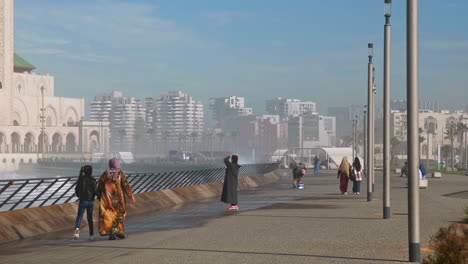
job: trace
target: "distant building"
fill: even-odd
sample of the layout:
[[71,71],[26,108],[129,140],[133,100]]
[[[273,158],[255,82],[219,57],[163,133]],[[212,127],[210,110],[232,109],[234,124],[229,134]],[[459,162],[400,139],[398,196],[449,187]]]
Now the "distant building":
[[289,147],[292,149],[302,147],[302,141],[304,148],[327,147],[335,146],[336,138],[336,117],[324,116],[315,113],[313,114],[307,114],[297,117],[293,117],[288,120],[288,135]]
[[108,121],[110,124],[110,142],[111,150],[117,152],[135,152],[141,149],[145,138],[146,132],[145,109],[144,105],[139,100],[132,97],[124,96],[122,92],[118,91],[114,91],[108,94],[99,94],[95,96],[94,100],[90,105],[90,119],[93,121]]
[[298,99],[288,99],[279,97],[274,99],[268,100],[266,102],[266,110],[268,114],[273,115],[278,115],[283,118],[288,117],[296,117],[306,113],[317,113],[316,103],[309,101],[302,101]]
[[209,104],[210,110],[212,114],[212,118],[217,122],[217,127],[223,127],[223,122],[227,120],[234,119],[241,116],[248,116],[253,114],[252,108],[246,107],[245,102],[245,97],[231,96],[230,97],[214,98],[210,98]]
[[[421,158],[426,159],[427,158],[433,160],[437,159],[437,145],[450,145],[451,142],[449,133],[451,125],[454,124],[454,129],[458,122],[468,125],[468,114],[460,111],[453,111],[443,110],[439,112],[423,111],[419,111],[419,124],[421,141],[420,148]],[[395,154],[406,156],[407,134],[407,112],[398,112],[392,114],[391,121],[391,135],[397,139],[399,143],[395,148]],[[462,134],[454,135],[454,147],[459,154],[460,146],[463,142]]]
[[195,99],[180,91],[171,91],[165,94],[155,97],[149,97],[145,99],[145,104],[147,108],[147,117],[150,117],[150,121],[148,124],[148,128],[152,129],[156,140],[165,141],[172,143],[168,148],[175,148],[175,143],[178,143],[177,148],[182,149],[182,144],[184,145],[185,151],[188,139],[197,140],[201,136],[204,126],[204,114],[202,101],[193,100]]

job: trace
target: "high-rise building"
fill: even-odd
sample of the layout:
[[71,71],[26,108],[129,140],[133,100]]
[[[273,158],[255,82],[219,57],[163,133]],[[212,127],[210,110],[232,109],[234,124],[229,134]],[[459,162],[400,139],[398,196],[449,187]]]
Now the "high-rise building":
[[[174,139],[179,142],[183,140],[185,144],[187,140],[190,136],[193,140],[200,137],[203,131],[204,125],[204,114],[202,101],[193,100],[195,99],[180,91],[171,91],[165,94],[155,97],[149,97],[144,100],[147,108],[147,119],[150,120],[148,127],[154,130],[155,137],[160,140],[168,140],[174,142]],[[181,149],[181,143],[177,148]]]
[[296,117],[306,113],[317,113],[316,103],[309,101],[302,101],[298,99],[288,99],[279,97],[274,99],[268,100],[266,102],[266,110],[268,114],[273,115],[280,115],[282,118],[287,117]]
[[100,94],[96,95],[94,100],[90,106],[90,119],[93,121],[106,121],[110,122],[110,143],[112,151],[120,151],[135,152],[141,149],[146,135],[146,115],[145,108],[141,102],[133,97],[124,96],[122,92],[114,91],[108,94]]
[[245,97],[231,96],[230,97],[214,98],[210,98],[210,109],[212,114],[212,118],[217,122],[217,127],[222,127],[223,121],[235,118],[241,116],[247,116],[252,115],[252,108],[246,107],[245,104]]

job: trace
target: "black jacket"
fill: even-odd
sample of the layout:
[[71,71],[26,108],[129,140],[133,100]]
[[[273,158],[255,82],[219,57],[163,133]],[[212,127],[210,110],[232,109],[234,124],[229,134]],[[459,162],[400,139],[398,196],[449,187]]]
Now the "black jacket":
[[240,165],[233,163],[229,161],[229,157],[225,157],[224,161],[226,165],[226,171],[221,198],[221,201],[225,203],[232,204],[237,204],[238,202],[237,194],[238,180],[238,173],[240,166]]
[[97,194],[97,186],[96,181],[92,176],[92,169],[84,168],[85,166],[81,169],[80,175],[75,188],[75,193],[79,200],[86,200],[90,201],[95,200],[95,198]]

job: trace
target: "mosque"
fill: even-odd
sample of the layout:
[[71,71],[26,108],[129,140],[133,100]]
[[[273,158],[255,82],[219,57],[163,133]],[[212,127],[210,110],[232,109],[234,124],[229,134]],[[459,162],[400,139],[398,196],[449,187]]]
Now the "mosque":
[[94,152],[108,153],[109,131],[107,122],[85,121],[85,103],[83,98],[55,97],[54,77],[48,74],[42,75],[34,72],[35,68],[31,63],[14,53],[14,0],[0,0],[0,171],[16,170],[20,163],[35,163],[38,159],[55,157],[60,158],[76,159],[88,157]]

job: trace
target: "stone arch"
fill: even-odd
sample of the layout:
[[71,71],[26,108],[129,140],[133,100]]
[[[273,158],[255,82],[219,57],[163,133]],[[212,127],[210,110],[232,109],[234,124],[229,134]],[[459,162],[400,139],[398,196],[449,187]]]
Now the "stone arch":
[[35,143],[34,141],[35,137],[33,133],[31,132],[27,132],[24,139],[24,152],[27,153],[33,153],[34,151],[34,147]]
[[7,145],[5,133],[4,133],[0,131],[0,153],[5,153],[6,151],[6,147]]
[[428,132],[426,133],[435,134],[437,130],[437,119],[432,116],[430,116],[425,119],[425,130]]
[[38,138],[38,151],[42,153],[43,152],[47,152],[48,152],[49,140],[48,134],[46,133],[45,132],[44,139],[44,151],[43,150],[43,142],[42,144],[43,133],[41,132]]
[[457,118],[453,117],[455,116],[450,116],[450,117],[446,119],[446,127],[449,128],[450,128],[450,127],[453,122],[454,126],[457,122]]
[[76,145],[77,147],[76,140],[76,136],[72,133],[68,133],[66,137],[66,152],[68,153],[72,153],[76,152]]
[[20,164],[23,164],[24,163],[24,159],[22,157],[20,160]]
[[52,152],[56,153],[58,152],[62,152],[63,146],[63,142],[62,137],[60,133],[54,133],[52,137]]
[[56,127],[57,125],[58,120],[57,119],[57,112],[55,108],[51,105],[47,105],[49,106],[45,107],[46,127]]
[[14,126],[18,126],[22,124],[22,119],[19,113],[17,112],[13,112],[11,118],[13,127]]
[[31,163],[29,164],[33,163],[33,162],[32,158],[29,158],[28,163]]
[[[28,119],[29,114],[28,109],[24,101],[17,97],[15,97],[13,101],[13,111],[15,115],[15,112],[17,116],[16,119],[19,122],[19,125],[29,125],[29,117]],[[16,120],[15,119],[11,118],[14,120]]]
[[19,133],[17,132],[13,132],[11,135],[11,152],[13,153],[17,153],[21,152],[21,137]]
[[89,140],[89,152],[99,152],[100,150],[100,139],[99,132],[95,130],[94,130],[90,133]]
[[77,123],[79,119],[79,117],[78,113],[74,107],[70,106],[65,111],[64,120],[66,121],[67,125],[68,126],[75,125],[76,121]]

